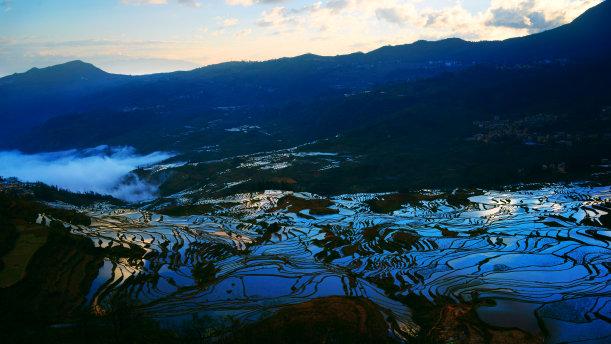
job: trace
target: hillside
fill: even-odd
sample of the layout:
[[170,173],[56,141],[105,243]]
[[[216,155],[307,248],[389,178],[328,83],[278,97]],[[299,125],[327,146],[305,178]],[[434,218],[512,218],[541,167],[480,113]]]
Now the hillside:
[[[4,121],[12,123],[11,136],[5,134],[4,147],[32,151],[48,151],[104,145],[133,146],[142,151],[169,150],[181,153],[174,160],[198,162],[286,149],[315,141],[308,149],[351,157],[348,162],[324,171],[302,166],[275,171],[248,171],[229,164],[233,174],[226,181],[227,175],[209,177],[211,169],[180,169],[158,180],[168,184],[161,189],[171,193],[205,184],[237,183],[254,173],[256,177],[237,188],[243,191],[258,191],[262,188],[282,188],[329,193],[392,190],[399,188],[442,187],[483,184],[491,185],[524,181],[550,181],[579,178],[590,179],[611,156],[608,109],[611,104],[611,75],[608,65],[611,48],[602,42],[611,41],[611,5],[606,1],[565,26],[534,35],[497,42],[469,42],[453,39],[382,48],[371,52],[332,57],[306,55],[263,62],[231,62],[183,72],[133,77],[108,74],[84,62],[73,62],[0,79],[0,89],[10,95],[2,101]],[[176,175],[191,181],[176,184]],[[273,180],[296,180],[293,184],[278,183]]]
[[[608,20],[611,16],[611,3],[605,2],[585,13],[570,24],[538,34],[496,42],[469,42],[457,39],[450,39],[434,42],[419,41],[408,45],[383,47],[366,54],[360,53],[331,57],[308,55],[261,62],[232,62],[209,66],[191,71],[133,77],[108,74],[87,63],[77,61],[0,78],[0,121],[5,124],[0,144],[6,148],[40,149],[42,146],[14,140],[22,134],[52,118],[74,114],[73,120],[78,121],[102,112],[112,117],[117,113],[139,112],[138,121],[142,123],[151,118],[168,122],[173,118],[209,116],[216,108],[241,107],[247,113],[264,116],[278,107],[294,102],[313,102],[321,99],[359,92],[388,84],[410,81],[456,71],[482,64],[509,66],[545,63],[571,63],[594,60],[606,61],[610,54],[611,27]],[[46,142],[70,148],[86,143],[66,138],[66,142]],[[237,122],[247,122],[244,117]]]

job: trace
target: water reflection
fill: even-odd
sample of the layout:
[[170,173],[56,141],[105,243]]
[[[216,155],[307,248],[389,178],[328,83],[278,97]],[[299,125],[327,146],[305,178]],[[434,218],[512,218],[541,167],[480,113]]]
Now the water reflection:
[[[156,317],[172,319],[195,313],[216,316],[232,316],[244,321],[255,320],[285,305],[331,295],[366,296],[397,318],[404,336],[419,330],[407,307],[387,296],[421,295],[431,300],[443,295],[460,303],[485,298],[496,300],[496,305],[477,309],[479,317],[493,326],[519,328],[532,333],[546,332],[551,342],[595,340],[611,335],[611,304],[609,231],[600,220],[608,211],[609,187],[586,187],[571,185],[510,192],[479,192],[461,206],[442,197],[430,197],[415,204],[406,204],[392,213],[382,214],[372,212],[367,202],[381,196],[372,194],[344,195],[332,198],[328,211],[313,211],[316,195],[273,192],[235,196],[220,200],[199,200],[200,204],[223,204],[210,213],[179,217],[161,216],[153,211],[101,208],[89,210],[95,220],[91,226],[78,228],[74,232],[89,236],[99,246],[139,245],[148,251],[143,260],[114,260],[112,270],[105,264],[92,288],[90,299],[94,306],[104,308],[104,300],[120,289],[142,301],[145,309]],[[194,276],[193,269],[203,264],[214,267],[214,273],[203,280]],[[299,200],[315,200],[281,208],[279,200],[290,194]]]

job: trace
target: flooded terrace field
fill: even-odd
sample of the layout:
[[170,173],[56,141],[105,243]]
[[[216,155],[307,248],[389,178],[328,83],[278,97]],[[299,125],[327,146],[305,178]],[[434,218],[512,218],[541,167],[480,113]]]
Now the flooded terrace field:
[[611,188],[573,185],[553,185],[545,187],[504,192],[475,190],[450,193],[427,191],[411,194],[357,194],[323,198],[310,194],[274,191],[237,195],[221,199],[177,200],[173,203],[127,210],[100,205],[86,210],[93,220],[91,226],[71,226],[73,233],[89,237],[97,247],[141,247],[146,252],[142,257],[106,259],[88,293],[87,301],[96,312],[104,313],[114,295],[126,295],[139,301],[139,308],[168,327],[196,317],[237,320],[244,325],[268,317],[284,307],[330,296],[361,296],[376,304],[387,323],[389,332],[398,340],[407,341],[424,329],[414,300],[432,305],[471,305],[474,317],[492,329],[513,329],[553,343],[575,342],[588,343],[607,342],[611,337],[611,290],[609,272],[611,261],[609,219]]

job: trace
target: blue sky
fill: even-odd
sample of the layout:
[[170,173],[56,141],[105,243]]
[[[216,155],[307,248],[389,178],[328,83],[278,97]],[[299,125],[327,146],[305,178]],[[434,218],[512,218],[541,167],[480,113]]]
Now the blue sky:
[[409,43],[419,39],[434,39],[457,37],[472,40],[493,40],[525,35],[554,27],[569,22],[588,8],[598,4],[600,0],[324,0],[14,0],[0,0],[0,76],[23,71],[35,66],[40,67],[77,59],[91,62],[110,72],[138,74],[186,69],[231,60],[259,60],[310,53],[329,55],[371,50],[380,46]]

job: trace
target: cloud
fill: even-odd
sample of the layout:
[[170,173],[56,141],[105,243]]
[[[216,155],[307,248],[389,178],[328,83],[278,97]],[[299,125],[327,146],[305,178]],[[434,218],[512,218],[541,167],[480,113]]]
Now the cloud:
[[10,10],[11,9],[12,1],[13,0],[0,0],[0,9],[1,9],[6,12]]
[[10,39],[3,40],[0,36],[0,76],[25,71],[33,67],[43,67],[77,59],[85,60],[109,72],[127,74],[145,74],[157,72],[169,72],[179,70],[188,70],[200,67],[206,62],[206,55],[202,53],[194,40],[182,41],[107,40],[101,39],[65,41],[57,41],[41,40],[34,38]]
[[[352,53],[356,49],[367,51],[386,45],[404,44],[423,39],[432,40],[454,37],[475,41],[486,40],[498,40],[530,34],[567,23],[602,0],[487,0],[479,6],[472,6],[466,1],[378,0],[227,0],[218,2],[199,0],[122,0],[126,3],[145,5],[157,3],[158,8],[170,11],[172,6],[206,4],[208,11],[184,17],[184,24],[168,28],[172,35],[152,30],[144,36],[127,26],[120,37],[115,35],[99,37],[86,31],[74,41],[65,41],[45,35],[0,37],[0,75],[26,70],[33,66],[43,66],[75,59],[82,59],[96,64],[111,72],[134,74],[190,69],[199,66],[234,60],[264,60],[307,53],[330,55]],[[230,19],[223,25],[224,18],[240,18],[234,27]],[[78,32],[78,28],[72,28],[63,36],[72,37],[71,32]],[[155,20],[144,25],[164,25]],[[173,12],[164,18],[175,17]],[[253,6],[247,10],[241,6]]]
[[232,6],[244,6],[246,7],[251,6],[255,4],[277,4],[287,1],[285,0],[225,0],[226,3]]
[[221,23],[222,27],[227,28],[227,27],[231,27],[237,25],[239,21],[237,18],[226,18],[221,21]]
[[414,6],[410,4],[400,5],[402,6],[390,7],[384,7],[376,9],[375,13],[377,18],[395,24],[400,25],[404,25],[412,23],[417,23],[422,18]]
[[[121,0],[121,3],[128,5],[164,5],[168,4],[168,0]],[[192,0],[176,0],[177,3],[185,6],[194,7],[199,7],[202,5],[198,2],[200,1]]]
[[156,187],[141,180],[132,171],[137,168],[150,165],[171,158],[171,153],[157,152],[146,155],[138,155],[132,147],[115,147],[101,146],[92,149],[63,151],[57,152],[33,154],[27,154],[17,151],[0,151],[0,176],[7,177],[16,177],[23,181],[30,182],[40,182],[77,192],[94,192],[102,194],[108,194],[127,201],[135,202],[154,198],[157,191]]
[[199,2],[195,0],[178,0],[178,2],[179,4],[191,7],[199,7],[201,6],[200,2]]
[[252,29],[248,28],[249,29],[244,29],[237,32],[235,34],[236,37],[242,37],[251,35],[253,31]]
[[488,19],[485,23],[489,26],[504,27],[518,29],[526,29],[530,32],[537,32],[555,27],[568,22],[587,9],[599,3],[600,0],[510,0],[497,1],[499,0],[494,0],[488,12]]
[[[499,40],[542,31],[568,23],[589,8],[601,2],[601,0],[491,0],[488,7],[478,11],[468,10],[459,0],[450,5],[441,5],[417,0],[328,0],[312,2],[299,7],[279,6],[263,11],[256,23],[261,28],[274,31],[259,33],[253,36],[268,34],[281,35],[287,39],[296,39],[290,36],[299,36],[301,42],[320,42],[310,45],[320,47],[315,52],[324,54],[344,52],[355,44],[372,49],[379,44],[403,44],[420,39],[434,40],[452,37],[457,37],[469,40]],[[324,50],[336,50],[328,52]]]

